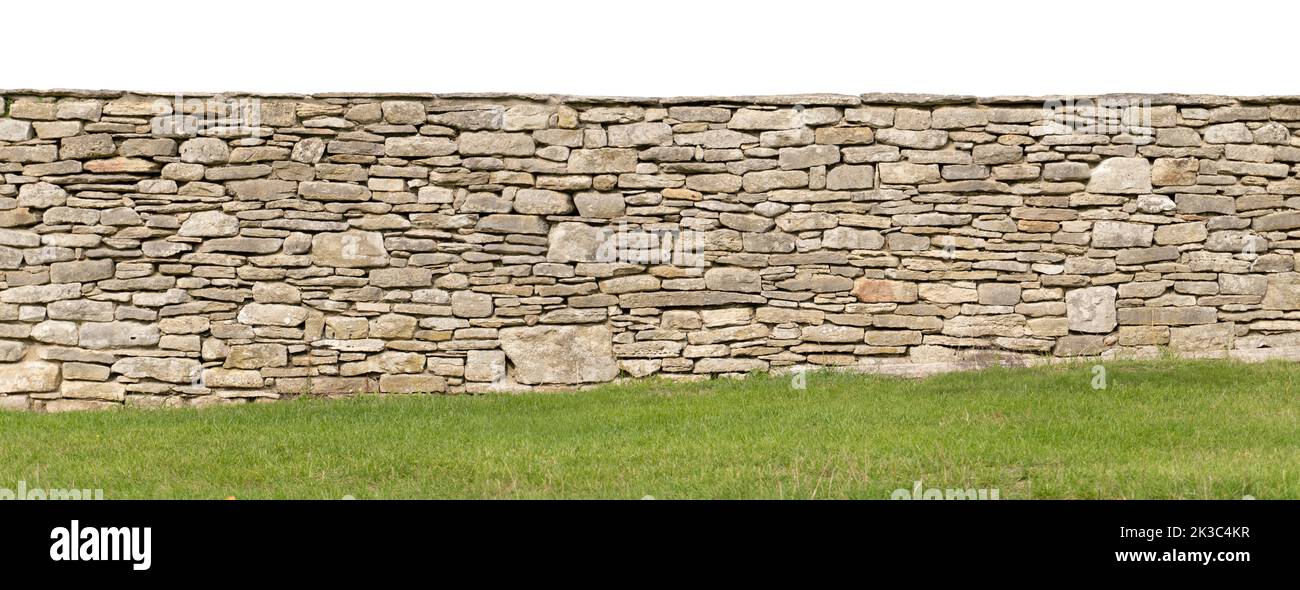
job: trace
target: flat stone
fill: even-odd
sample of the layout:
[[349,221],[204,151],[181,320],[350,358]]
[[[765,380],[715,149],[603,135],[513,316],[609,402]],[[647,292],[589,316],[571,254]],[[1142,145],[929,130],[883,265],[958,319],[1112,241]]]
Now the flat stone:
[[79,328],[79,347],[91,349],[130,348],[150,347],[157,344],[161,336],[157,325],[136,322],[117,321],[107,322],[82,323]]
[[67,283],[65,284],[37,285],[21,286],[0,290],[0,302],[25,304],[38,303],[47,303],[60,300],[80,298],[81,294],[81,285],[77,283]]
[[258,369],[266,367],[282,367],[288,364],[287,348],[283,344],[269,343],[253,343],[255,344],[232,345],[225,358],[224,367],[228,369]]
[[178,358],[129,357],[117,361],[112,366],[112,372],[134,379],[149,379],[173,383],[198,383],[202,373],[202,364],[192,359]]
[[52,391],[59,387],[59,364],[40,361],[29,361],[25,362],[0,364],[0,393],[10,394],[21,393],[31,393]]
[[420,158],[450,155],[456,152],[457,144],[450,139],[439,137],[412,136],[414,137],[390,137],[385,140],[385,154],[394,157],[416,157]]
[[285,327],[292,327],[300,325],[306,320],[308,313],[306,308],[298,306],[281,304],[266,304],[253,302],[243,306],[238,313],[238,320],[241,324],[252,325],[267,325]]
[[1070,290],[1066,295],[1066,313],[1069,329],[1074,332],[1109,333],[1117,326],[1116,305],[1116,288],[1107,286]]
[[223,164],[229,161],[231,151],[229,146],[225,141],[215,138],[196,138],[185,141],[180,147],[180,156],[182,161],[187,163],[208,164]]
[[233,236],[239,233],[240,224],[238,218],[216,210],[194,212],[180,227],[178,235],[188,237],[216,237]]
[[540,325],[539,326],[502,328],[499,336],[501,347],[513,367],[513,376],[516,381],[527,384],[566,384],[599,383],[613,380],[620,372],[613,354],[612,333],[603,325],[566,326]]
[[1115,248],[1146,247],[1151,245],[1155,229],[1152,225],[1113,221],[1096,221],[1092,227],[1091,243],[1093,247],[1102,248]]
[[390,260],[381,233],[374,232],[352,230],[335,233],[328,232],[316,234],[311,241],[311,256],[314,263],[320,266],[342,268],[362,268],[387,266]]
[[[464,156],[492,155],[515,156],[533,156],[535,149],[535,145],[531,135],[522,133],[470,132],[460,134],[457,140],[459,153]],[[635,152],[633,151],[633,159],[635,162]]]
[[414,374],[385,374],[380,376],[379,383],[379,390],[383,393],[441,393],[447,391],[447,383],[446,378],[438,375],[424,374],[420,375]]
[[512,214],[495,214],[493,215],[486,215],[479,219],[475,227],[476,231],[491,233],[513,234],[517,233],[524,234],[546,234],[548,230],[548,225],[545,219],[537,216]]
[[[577,222],[562,222],[555,225],[550,231],[547,239],[548,245],[546,257],[548,262],[598,262],[598,253],[602,252],[601,246],[604,242],[605,234],[601,228]],[[614,260],[600,260],[604,262],[614,262]]]
[[1149,193],[1152,189],[1152,171],[1150,163],[1144,158],[1127,158],[1120,157],[1104,159],[1093,171],[1087,186],[1087,192],[1109,194],[1132,194]]
[[915,302],[918,298],[918,289],[916,284],[908,282],[882,279],[858,278],[854,283],[852,294],[864,303],[884,303],[888,302],[907,303]]
[[883,236],[880,232],[873,230],[865,230],[848,227],[837,227],[825,231],[822,240],[823,248],[857,250],[861,249],[870,250],[877,250],[883,248],[885,241]]
[[345,183],[312,181],[314,182],[303,182],[298,184],[298,195],[305,199],[328,201],[338,201],[353,202],[369,200],[372,195],[370,190],[364,186]]
[[616,148],[601,148],[597,149],[579,149],[571,151],[567,164],[567,172],[575,174],[594,174],[636,172],[637,163],[637,153],[634,149]]
[[556,191],[537,189],[521,189],[515,194],[514,209],[517,213],[540,215],[557,215],[570,213],[574,211],[573,203],[568,194]]
[[624,215],[626,210],[626,204],[622,193],[608,193],[584,192],[576,195],[573,199],[579,214],[583,217],[598,218],[615,218]]

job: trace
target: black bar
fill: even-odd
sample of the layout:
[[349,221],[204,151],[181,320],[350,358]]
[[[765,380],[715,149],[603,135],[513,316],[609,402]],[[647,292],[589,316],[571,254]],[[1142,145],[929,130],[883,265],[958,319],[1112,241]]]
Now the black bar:
[[[868,501],[856,502],[560,501],[538,502],[428,501],[0,501],[6,543],[0,554],[0,568],[58,578],[85,576],[101,579],[186,581],[203,571],[202,580],[320,579],[382,571],[385,575],[468,576],[472,579],[582,572],[586,568],[632,568],[640,579],[666,576],[675,571],[758,573],[768,577],[803,571],[868,569],[872,580],[884,573],[991,575],[1032,571],[1080,571],[1118,580],[1139,576],[1202,579],[1208,576],[1293,572],[1297,563],[1296,529],[1300,501]],[[136,572],[129,561],[52,561],[51,532],[57,527],[69,528],[74,519],[82,527],[150,527],[150,569]],[[1155,552],[1158,558],[1169,550],[1205,552],[1246,561],[1132,563],[1117,561],[1116,552]],[[1140,537],[1122,537],[1121,528],[1142,532]],[[1156,529],[1161,537],[1146,540]]]

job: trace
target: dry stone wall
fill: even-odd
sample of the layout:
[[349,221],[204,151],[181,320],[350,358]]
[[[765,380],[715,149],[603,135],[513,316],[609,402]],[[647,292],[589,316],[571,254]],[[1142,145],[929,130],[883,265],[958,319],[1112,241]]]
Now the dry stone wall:
[[1031,363],[1059,357],[1182,354],[1245,358],[1293,357],[1300,344],[1300,177],[1300,97],[1241,98],[1171,95],[1108,97],[1127,108],[1117,125],[1101,102],[910,95],[731,97],[648,99],[512,95],[177,97],[105,92],[0,91],[0,407],[49,411],[131,405],[193,405],[366,392],[470,392],[568,387],[650,375],[690,377],[821,366],[909,374],[995,363]]

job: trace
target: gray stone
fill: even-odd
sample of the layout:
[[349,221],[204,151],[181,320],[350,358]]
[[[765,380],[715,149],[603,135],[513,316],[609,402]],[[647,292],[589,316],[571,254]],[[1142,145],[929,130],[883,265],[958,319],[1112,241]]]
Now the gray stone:
[[187,163],[208,164],[222,164],[229,161],[231,151],[229,146],[225,141],[215,138],[197,138],[188,140],[181,144],[180,149],[181,160]]
[[1101,333],[1110,333],[1117,325],[1116,297],[1117,293],[1114,287],[1105,286],[1071,290],[1066,295],[1066,314],[1070,331],[1078,332]]
[[136,322],[117,321],[100,323],[82,323],[79,328],[79,347],[91,349],[132,348],[148,347],[159,343],[160,335],[157,325]]
[[33,127],[30,122],[6,118],[0,118],[0,141],[15,142],[19,142],[26,141],[33,138]]

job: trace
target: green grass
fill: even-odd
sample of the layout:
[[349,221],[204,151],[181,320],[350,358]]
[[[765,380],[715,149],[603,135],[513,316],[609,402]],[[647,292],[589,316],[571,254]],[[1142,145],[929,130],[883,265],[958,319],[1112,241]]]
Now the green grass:
[[791,389],[789,376],[687,383],[650,380],[582,392],[468,396],[368,396],[345,400],[308,399],[197,410],[132,410],[50,415],[0,412],[0,487],[102,488],[107,498],[539,498],[883,498],[922,479],[925,488],[998,488],[1002,498],[1300,498],[1300,365],[1277,362],[1253,365],[1213,361],[1108,364],[1109,388],[1092,390],[1090,364],[1024,369],[995,369],[912,380],[834,373],[809,373],[806,390]]

